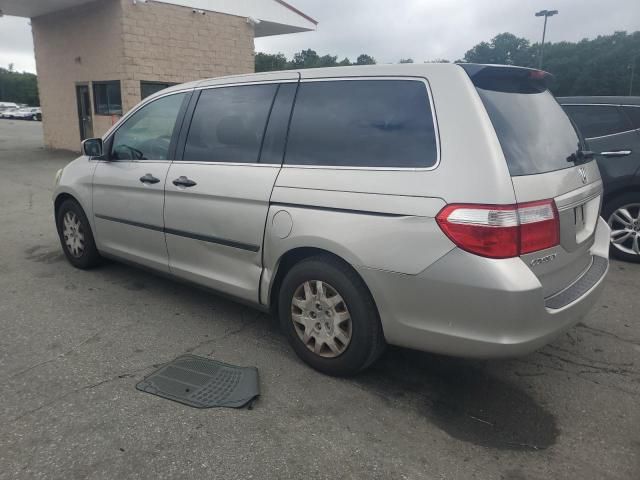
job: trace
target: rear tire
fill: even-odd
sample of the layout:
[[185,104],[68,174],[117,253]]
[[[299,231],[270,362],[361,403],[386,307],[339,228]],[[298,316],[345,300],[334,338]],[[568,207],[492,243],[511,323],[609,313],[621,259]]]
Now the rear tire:
[[640,193],[626,193],[609,200],[603,209],[603,216],[612,230],[610,250],[610,254],[615,258],[629,262],[640,263]]
[[68,260],[74,267],[81,269],[90,269],[96,267],[101,263],[102,259],[96,247],[90,224],[82,208],[75,200],[67,199],[61,204],[56,213],[56,224],[61,245]]
[[384,350],[385,342],[376,306],[364,282],[350,266],[330,255],[320,255],[305,259],[293,266],[284,279],[279,292],[278,305],[281,327],[297,355],[314,369],[331,376],[350,376],[362,371],[372,364]]

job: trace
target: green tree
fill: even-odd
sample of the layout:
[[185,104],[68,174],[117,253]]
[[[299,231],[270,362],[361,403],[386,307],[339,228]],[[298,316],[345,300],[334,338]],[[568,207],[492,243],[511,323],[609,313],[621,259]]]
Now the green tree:
[[316,51],[311,49],[307,49],[294,54],[294,56],[291,62],[289,62],[289,68],[294,69],[298,69],[311,68],[316,67],[320,59],[320,58]]
[[[632,33],[621,32],[600,36],[590,40],[586,39],[576,43],[570,42],[547,43],[544,47],[544,63],[542,68],[555,76],[551,84],[551,89],[557,96],[588,95],[628,95],[631,84],[632,65],[636,62],[635,73],[638,79],[634,83],[632,94],[640,96],[640,30]],[[477,63],[491,63],[513,65],[538,68],[539,43],[531,44],[526,40],[509,33],[503,33],[493,38],[490,42],[481,42],[466,52],[463,61]]]
[[482,42],[466,52],[464,58],[464,62],[477,63],[485,63],[528,66],[533,65],[534,61],[534,54],[530,43],[527,39],[518,37],[510,33],[501,33],[493,38],[490,42]]
[[0,68],[0,101],[8,102],[21,103],[27,104],[33,106],[39,106],[39,101],[37,79],[36,75],[25,72],[21,73],[13,71],[13,64],[10,64],[8,69]]
[[366,54],[362,54],[357,57],[356,64],[359,65],[372,65],[377,63],[373,57]]
[[402,58],[404,59],[400,59],[399,62],[401,64],[410,64],[414,63],[414,60],[411,58]]
[[287,60],[284,54],[280,53],[276,54],[269,54],[258,52],[255,56],[255,72],[261,72],[283,70],[287,68]]

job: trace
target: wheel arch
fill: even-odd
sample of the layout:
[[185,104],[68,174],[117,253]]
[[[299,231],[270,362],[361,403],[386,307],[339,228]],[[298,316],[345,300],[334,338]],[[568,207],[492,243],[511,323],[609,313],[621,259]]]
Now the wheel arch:
[[325,255],[334,258],[348,267],[358,276],[367,290],[373,301],[376,306],[376,311],[378,308],[375,299],[368,285],[351,263],[341,256],[331,251],[322,248],[305,246],[292,248],[283,253],[278,259],[273,270],[272,280],[268,283],[266,304],[273,314],[277,314],[277,308],[279,292],[284,278],[290,269],[300,262],[308,258]]
[[69,200],[67,199],[73,200],[80,204],[80,203],[76,197],[71,194],[67,192],[62,192],[58,194],[57,195],[54,200],[54,211],[57,216],[57,214],[58,210],[64,201]]
[[636,194],[640,199],[640,185],[629,185],[624,187],[613,190],[615,191],[605,192],[603,197],[602,208],[602,215],[604,215],[605,211],[608,210],[608,206],[619,198],[631,194]]

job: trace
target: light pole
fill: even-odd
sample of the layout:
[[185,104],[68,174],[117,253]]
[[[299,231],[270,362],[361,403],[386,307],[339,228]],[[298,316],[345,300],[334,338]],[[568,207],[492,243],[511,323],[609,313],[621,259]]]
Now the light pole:
[[536,17],[540,17],[544,16],[544,23],[542,39],[539,56],[539,66],[538,64],[539,69],[542,69],[543,55],[545,39],[546,33],[547,19],[552,16],[558,14],[558,10],[542,10],[534,14]]
[[633,91],[633,87],[635,70],[635,66],[637,57],[634,57],[631,64],[629,68],[631,69],[630,75],[629,96],[631,96]]

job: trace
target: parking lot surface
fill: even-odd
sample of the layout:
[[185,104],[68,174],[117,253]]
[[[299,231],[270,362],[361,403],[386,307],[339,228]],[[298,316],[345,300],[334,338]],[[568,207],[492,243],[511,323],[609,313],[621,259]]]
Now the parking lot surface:
[[[459,360],[393,348],[369,371],[351,380],[326,377],[305,366],[295,356],[270,316],[194,288],[113,261],[94,271],[78,271],[67,263],[58,243],[52,216],[51,195],[55,172],[75,156],[68,152],[49,152],[42,148],[41,123],[0,120],[0,399],[0,479],[145,478],[182,478],[261,479],[279,478],[454,479],[640,479],[640,266],[613,261],[603,295],[590,315],[554,343],[525,358],[502,361]],[[134,385],[158,366],[184,353],[208,356],[224,362],[259,367],[262,395],[252,410],[215,409],[199,410],[137,391]]]

